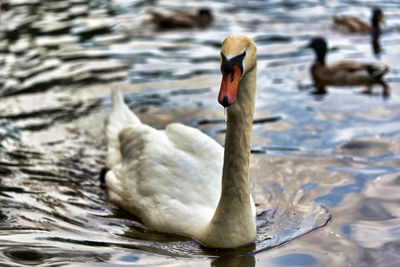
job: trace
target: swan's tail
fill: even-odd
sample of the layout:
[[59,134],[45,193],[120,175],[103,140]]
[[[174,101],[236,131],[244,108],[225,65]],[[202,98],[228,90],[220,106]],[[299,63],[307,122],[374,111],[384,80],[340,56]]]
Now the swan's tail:
[[108,152],[107,150],[107,165],[109,168],[115,163],[119,160],[120,156],[118,136],[121,130],[127,127],[141,124],[141,122],[137,116],[133,113],[125,103],[123,99],[123,95],[119,89],[114,89],[111,96],[112,100],[112,108],[107,120],[106,131]]

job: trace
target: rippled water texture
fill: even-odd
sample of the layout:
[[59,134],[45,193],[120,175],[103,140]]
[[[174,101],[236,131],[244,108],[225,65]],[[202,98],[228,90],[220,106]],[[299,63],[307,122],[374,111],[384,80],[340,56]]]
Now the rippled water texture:
[[[37,265],[41,266],[72,265],[105,266],[122,264],[140,266],[398,266],[400,262],[400,170],[400,103],[399,84],[400,42],[398,36],[400,28],[400,3],[396,1],[244,1],[164,1],[2,0],[0,18],[0,266]],[[252,137],[251,186],[257,208],[258,240],[253,246],[232,250],[209,250],[189,239],[155,232],[145,226],[136,218],[110,203],[99,179],[99,173],[105,162],[104,121],[110,107],[110,91],[117,86],[122,89],[129,105],[143,121],[157,128],[162,128],[169,122],[178,121],[198,128],[223,144],[225,127],[223,110],[216,100],[220,80],[219,49],[222,40],[231,33],[246,34],[254,39],[258,48],[258,77],[256,107]],[[389,96],[383,96],[381,88],[377,85],[371,94],[365,94],[363,87],[328,88],[326,95],[313,95],[309,70],[314,54],[304,48],[310,38],[317,35],[325,36],[329,43],[328,63],[343,59],[387,63],[391,67],[385,78],[391,88]],[[375,54],[369,36],[340,34],[332,28],[330,15],[353,15],[368,21],[373,6],[381,6],[386,20],[380,40],[381,53]],[[194,10],[200,7],[209,7],[214,15],[214,23],[208,28],[159,31],[150,20],[150,11],[154,9],[166,12],[177,9]]]

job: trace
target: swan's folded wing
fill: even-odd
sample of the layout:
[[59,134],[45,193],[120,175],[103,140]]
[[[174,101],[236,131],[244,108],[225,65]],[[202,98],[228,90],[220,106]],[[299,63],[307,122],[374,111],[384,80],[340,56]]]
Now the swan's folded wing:
[[[221,146],[211,138],[196,129],[179,124],[172,124],[167,127],[166,131],[158,130],[143,124],[125,128],[119,133],[119,137],[121,161],[112,167],[113,172],[118,183],[114,186],[121,199],[116,197],[112,199],[126,209],[139,216],[154,229],[161,229],[165,231],[185,234],[187,230],[178,229],[183,224],[187,225],[183,229],[190,229],[196,224],[199,229],[208,223],[215,209],[219,199],[221,182],[223,150]],[[114,182],[111,178],[106,182]]]
[[199,158],[206,158],[211,161],[214,159],[222,162],[223,158],[223,147],[219,144],[214,139],[197,129],[192,127],[186,126],[180,123],[172,123],[167,126],[165,130],[166,134],[172,143],[179,149],[186,152]]

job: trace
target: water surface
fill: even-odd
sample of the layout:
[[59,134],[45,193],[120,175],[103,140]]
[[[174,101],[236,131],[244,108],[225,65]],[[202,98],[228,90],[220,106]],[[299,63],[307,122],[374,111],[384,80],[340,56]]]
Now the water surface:
[[[400,134],[399,81],[399,44],[398,37],[400,4],[395,1],[256,1],[241,3],[234,1],[131,1],[9,1],[2,1],[0,20],[0,223],[0,263],[5,266],[38,265],[44,266],[85,264],[91,266],[127,265],[150,266],[395,266],[399,264],[400,216],[398,207]],[[105,161],[104,120],[110,108],[109,94],[114,87],[122,88],[129,105],[143,121],[157,128],[163,128],[168,122],[177,121],[199,128],[223,144],[225,126],[223,110],[216,101],[220,81],[219,48],[222,40],[231,33],[246,34],[254,39],[258,48],[258,75],[256,108],[252,139],[251,185],[258,212],[258,239],[254,246],[225,251],[206,249],[190,239],[154,232],[135,218],[109,202],[98,178]],[[303,47],[314,35],[325,35],[331,49],[327,62],[343,59],[352,59],[367,62],[384,62],[390,65],[390,71],[385,77],[391,88],[390,96],[384,97],[378,85],[368,96],[362,87],[329,88],[326,95],[313,95],[309,71],[314,55]],[[157,32],[149,22],[148,11],[154,8],[166,11],[177,9],[192,10],[207,5],[215,15],[215,22],[211,27],[204,29]],[[371,8],[376,5],[382,7],[386,20],[380,42],[383,51],[378,55],[373,53],[369,36],[340,34],[332,29],[330,19],[333,14],[355,15],[368,21]]]

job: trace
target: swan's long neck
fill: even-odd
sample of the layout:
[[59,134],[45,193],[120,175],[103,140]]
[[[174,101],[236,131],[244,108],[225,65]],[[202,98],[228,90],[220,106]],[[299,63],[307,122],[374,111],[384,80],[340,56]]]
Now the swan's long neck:
[[[254,107],[254,95],[252,94],[255,90],[249,86],[255,85],[255,74],[253,80],[251,79],[252,73],[248,73],[243,78],[239,86],[237,100],[232,106],[227,109],[227,128],[225,140],[225,144],[224,161],[222,181],[222,193],[219,209],[222,203],[230,205],[233,204],[238,208],[245,208],[250,207],[249,200],[248,174],[250,151],[250,138],[252,126]],[[225,199],[227,203],[224,203]]]
[[256,228],[254,219],[252,215],[252,210],[248,177],[250,150],[250,138],[252,126],[254,107],[256,83],[256,66],[251,69],[253,70],[249,70],[239,83],[237,98],[234,104],[227,108],[227,129],[226,133],[221,195],[219,203],[208,229],[208,236],[215,243],[210,246],[221,247],[233,247],[243,245],[254,241],[256,234]]

